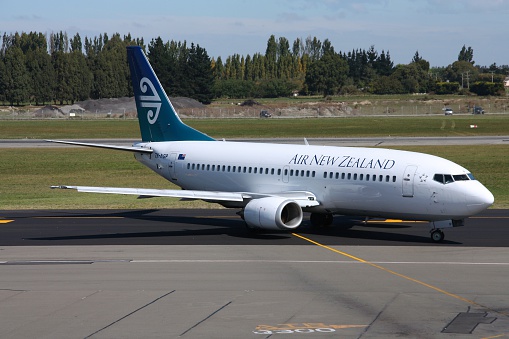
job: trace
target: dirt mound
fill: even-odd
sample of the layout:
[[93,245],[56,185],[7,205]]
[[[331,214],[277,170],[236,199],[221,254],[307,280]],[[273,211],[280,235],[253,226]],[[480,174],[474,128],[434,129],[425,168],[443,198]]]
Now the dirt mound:
[[54,118],[61,117],[65,115],[58,107],[51,105],[47,105],[35,111],[34,110],[33,116],[39,118]]
[[[123,97],[121,98],[107,98],[95,100],[86,100],[81,102],[77,102],[76,105],[82,107],[86,112],[91,113],[136,113],[136,107],[134,97]],[[203,108],[206,106],[196,100],[185,97],[175,97],[170,99],[174,107],[178,109],[183,108]]]
[[136,108],[133,96],[132,98],[126,97],[120,98],[106,98],[95,100],[90,99],[80,102],[75,103],[83,108],[87,112],[91,113],[118,112],[136,112]]
[[186,97],[174,97],[170,99],[174,107],[179,109],[182,108],[202,108],[206,107],[205,105],[194,99]]

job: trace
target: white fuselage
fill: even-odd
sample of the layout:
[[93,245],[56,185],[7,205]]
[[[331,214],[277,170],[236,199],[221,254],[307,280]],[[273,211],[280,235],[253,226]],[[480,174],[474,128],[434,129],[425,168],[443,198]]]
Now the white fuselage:
[[[315,195],[321,205],[307,210],[314,211],[388,218],[401,218],[432,221],[450,219],[461,219],[478,213],[493,204],[493,195],[463,167],[443,158],[420,153],[374,148],[339,147],[213,141],[176,141],[172,142],[155,142],[136,145],[153,149],[153,154],[136,153],[136,159],[162,176],[184,189],[193,190],[239,192],[251,192],[271,194],[293,191],[307,191]],[[441,174],[457,180],[437,182]],[[242,203],[226,205],[242,207]]]

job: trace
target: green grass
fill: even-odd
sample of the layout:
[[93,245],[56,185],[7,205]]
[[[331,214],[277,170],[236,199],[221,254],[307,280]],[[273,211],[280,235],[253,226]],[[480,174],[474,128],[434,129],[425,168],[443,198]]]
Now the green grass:
[[[509,115],[494,115],[446,116],[440,116],[410,117],[366,117],[332,118],[284,119],[191,119],[184,121],[191,126],[216,138],[269,138],[304,137],[313,138],[346,137],[425,136],[464,136],[487,135],[509,135]],[[139,129],[137,120],[35,120],[31,121],[0,121],[0,139],[55,139],[114,138],[139,138]],[[469,125],[477,125],[478,129],[472,129]]]
[[[42,148],[32,149],[26,148],[14,149],[0,149],[0,205],[2,210],[17,209],[97,208],[143,209],[185,207],[217,207],[217,205],[200,202],[181,202],[176,199],[166,198],[138,199],[134,196],[77,193],[73,190],[51,190],[49,186],[58,184],[75,185],[133,187],[158,188],[173,188],[174,186],[133,159],[132,154],[106,150],[83,148]],[[419,146],[397,147],[402,149],[433,154],[444,157],[460,164],[467,168],[495,194],[495,208],[509,208],[509,170],[509,145],[477,145],[475,146]]]

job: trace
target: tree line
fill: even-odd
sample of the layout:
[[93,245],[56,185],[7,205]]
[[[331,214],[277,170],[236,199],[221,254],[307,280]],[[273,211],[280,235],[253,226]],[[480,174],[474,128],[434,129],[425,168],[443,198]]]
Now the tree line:
[[388,50],[379,52],[374,47],[337,52],[328,39],[321,41],[315,37],[290,41],[283,37],[269,36],[265,52],[245,55],[233,54],[224,60],[220,57],[210,58],[205,48],[193,43],[170,41],[165,42],[159,37],[151,40],[147,47],[142,39],[116,33],[110,37],[105,33],[93,38],[85,37],[84,42],[79,34],[69,37],[65,31],[48,35],[38,32],[3,34],[0,52],[0,101],[15,104],[73,103],[80,100],[133,96],[126,53],[126,46],[139,45],[144,49],[164,88],[170,96],[184,96],[194,98],[204,103],[209,103],[215,98],[237,98],[282,97],[297,93],[308,95],[329,95],[363,93],[387,94],[426,93],[432,92],[440,94],[473,92],[480,95],[500,95],[504,93],[503,80],[509,69],[507,65],[476,66],[473,57],[473,48],[463,46],[456,61],[445,67],[430,68],[429,63],[417,51],[410,63],[394,65]]

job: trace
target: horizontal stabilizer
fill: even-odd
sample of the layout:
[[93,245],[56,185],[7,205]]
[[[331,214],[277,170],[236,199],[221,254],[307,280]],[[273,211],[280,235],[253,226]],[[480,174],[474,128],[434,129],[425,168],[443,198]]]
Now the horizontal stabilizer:
[[48,142],[65,144],[89,147],[93,147],[107,149],[119,150],[132,152],[147,153],[152,153],[153,151],[154,150],[146,148],[135,146],[120,146],[104,144],[93,143],[77,142],[70,141],[54,140],[45,140]]

